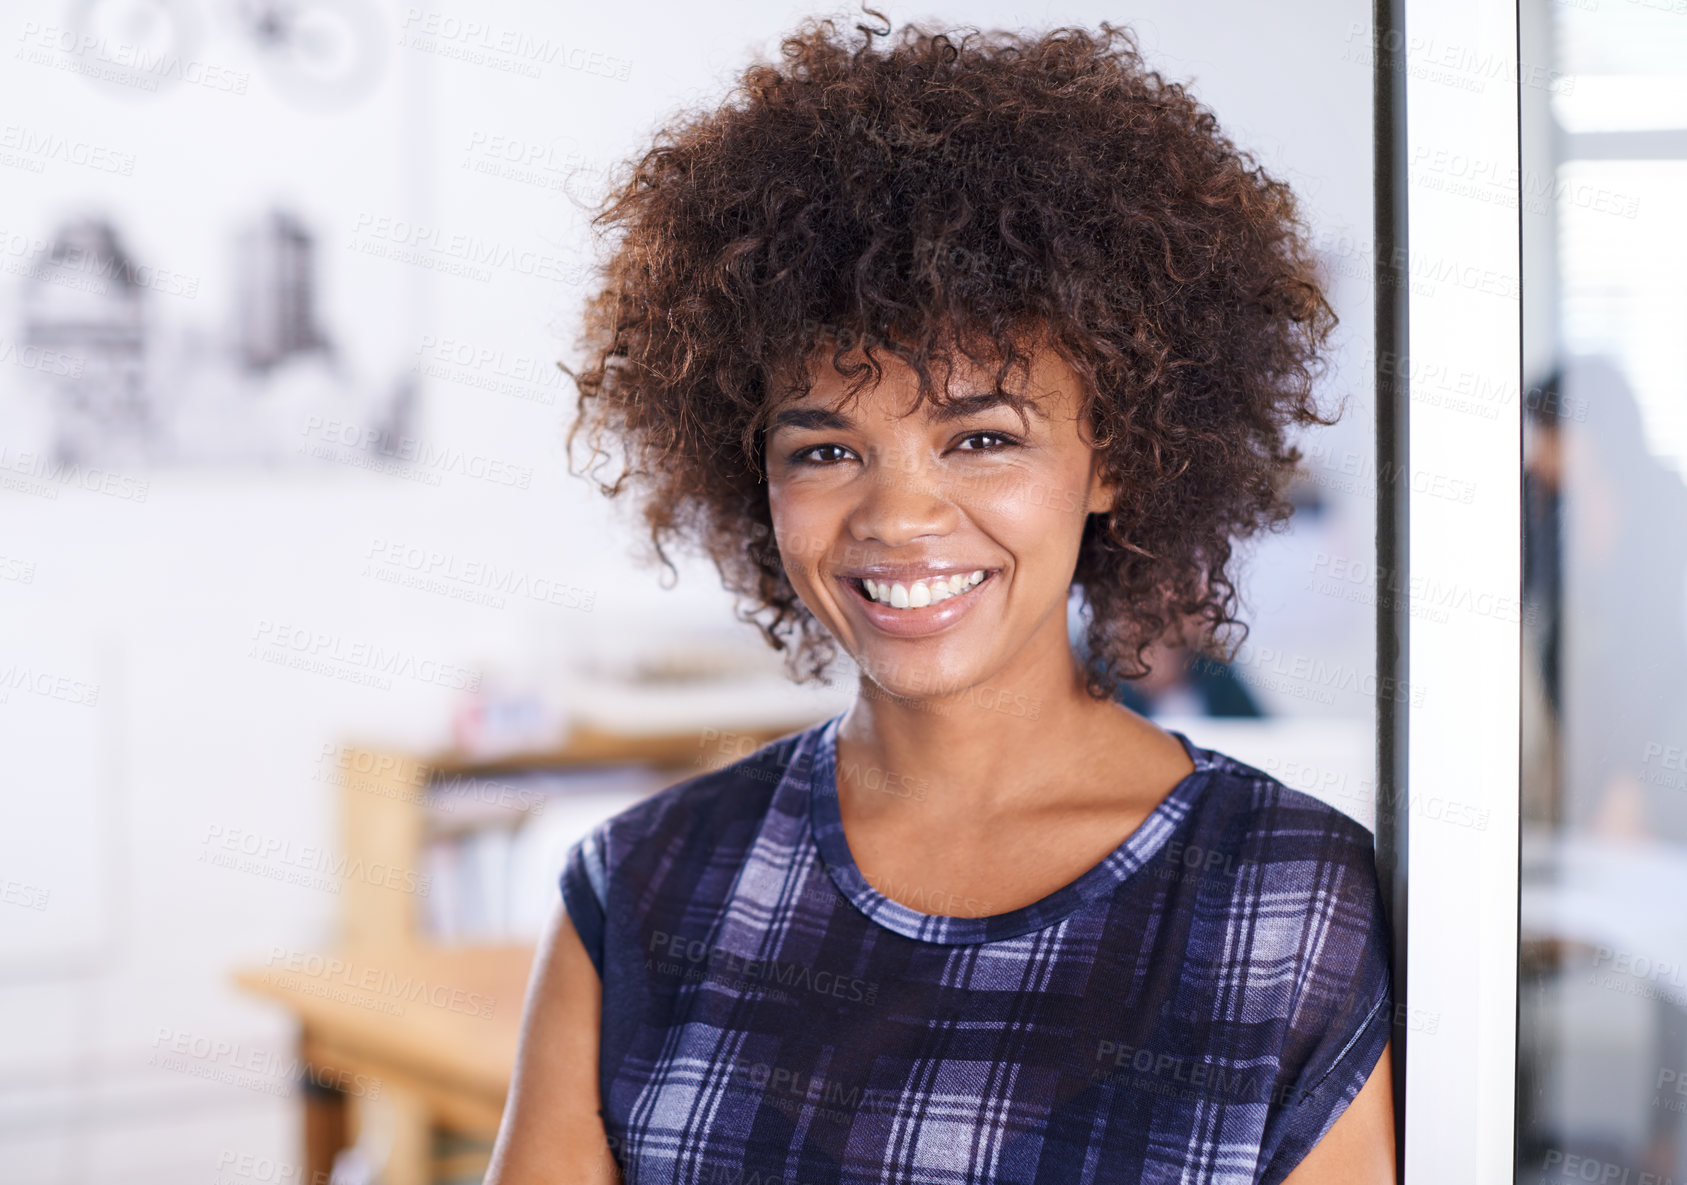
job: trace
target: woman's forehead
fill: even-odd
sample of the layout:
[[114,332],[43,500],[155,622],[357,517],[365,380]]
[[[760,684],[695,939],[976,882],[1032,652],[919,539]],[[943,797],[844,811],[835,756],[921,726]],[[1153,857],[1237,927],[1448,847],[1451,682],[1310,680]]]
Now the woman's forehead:
[[[942,405],[997,391],[1000,371],[1000,389],[1010,403],[1022,400],[1035,404],[1059,402],[1081,390],[1081,380],[1059,353],[1041,342],[1023,342],[1016,345],[1017,355],[1003,371],[1000,352],[990,345],[980,362],[958,349],[935,350],[927,359],[927,400]],[[888,395],[911,400],[921,385],[917,366],[888,349],[876,348],[869,353],[859,346],[840,353],[835,346],[821,344],[808,355],[805,366],[790,387],[787,399],[797,398],[853,401],[863,395]]]

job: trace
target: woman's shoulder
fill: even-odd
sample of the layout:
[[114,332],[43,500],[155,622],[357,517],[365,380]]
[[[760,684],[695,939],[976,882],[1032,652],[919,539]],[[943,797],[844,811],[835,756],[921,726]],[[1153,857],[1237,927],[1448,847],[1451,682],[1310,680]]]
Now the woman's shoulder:
[[1243,1010],[1258,1008],[1261,1016],[1276,1016],[1283,1007],[1278,988],[1290,991],[1290,1024],[1310,1043],[1330,1025],[1370,1020],[1388,1000],[1391,929],[1377,867],[1372,832],[1345,812],[1237,758],[1203,749],[1209,777],[1184,823],[1163,854],[1192,893],[1178,895],[1193,920],[1193,941],[1185,972],[1198,978],[1209,972],[1216,984],[1240,977],[1261,987]]
[[1245,928],[1251,958],[1302,963],[1316,952],[1338,960],[1372,957],[1388,947],[1387,910],[1378,874],[1373,833],[1350,815],[1312,795],[1290,787],[1266,771],[1219,751],[1204,748],[1198,756],[1208,775],[1187,816],[1163,848],[1161,858],[1178,879],[1198,891],[1185,899],[1196,912],[1226,932]]
[[1343,810],[1311,794],[1290,787],[1270,773],[1219,750],[1201,747],[1194,741],[1207,782],[1192,818],[1192,829],[1232,853],[1262,864],[1294,863],[1315,855],[1324,859],[1350,861],[1369,869],[1374,867],[1374,838],[1371,830]]

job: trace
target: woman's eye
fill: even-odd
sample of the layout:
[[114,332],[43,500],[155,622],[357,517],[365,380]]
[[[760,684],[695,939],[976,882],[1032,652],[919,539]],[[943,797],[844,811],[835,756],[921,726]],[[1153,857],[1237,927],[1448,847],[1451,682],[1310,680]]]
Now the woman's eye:
[[[823,466],[834,464],[852,455],[849,449],[844,446],[828,443],[808,446],[790,453],[791,464],[798,465]],[[1004,433],[993,431],[976,431],[962,438],[960,451],[985,452],[997,451],[1020,444],[1016,439]],[[970,442],[986,442],[970,448],[963,447]]]
[[813,454],[831,452],[831,453],[846,454],[848,450],[841,446],[834,444],[822,444],[807,447],[793,454],[791,460],[797,464],[829,464],[840,458],[834,457],[822,460],[813,460]]
[[1000,442],[993,447],[983,448],[964,449],[963,451],[999,451],[1003,448],[1013,446],[1019,442],[1003,433],[991,431],[982,431],[969,434],[963,438],[962,445],[969,441],[992,440]]

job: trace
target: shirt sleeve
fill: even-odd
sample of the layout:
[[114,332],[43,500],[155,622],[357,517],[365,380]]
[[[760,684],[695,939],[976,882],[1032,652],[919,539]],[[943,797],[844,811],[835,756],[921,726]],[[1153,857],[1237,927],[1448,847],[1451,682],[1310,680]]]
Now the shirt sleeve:
[[1390,966],[1391,935],[1367,835],[1362,851],[1320,869],[1330,890],[1318,895],[1307,929],[1308,949],[1314,952],[1304,964],[1285,1039],[1278,1083],[1262,1144],[1260,1185],[1277,1185],[1307,1156],[1335,1123],[1368,1080],[1390,1038],[1393,1012]]
[[604,971],[604,944],[606,911],[605,868],[603,856],[604,830],[599,826],[569,848],[565,858],[560,884],[565,909],[601,979]]

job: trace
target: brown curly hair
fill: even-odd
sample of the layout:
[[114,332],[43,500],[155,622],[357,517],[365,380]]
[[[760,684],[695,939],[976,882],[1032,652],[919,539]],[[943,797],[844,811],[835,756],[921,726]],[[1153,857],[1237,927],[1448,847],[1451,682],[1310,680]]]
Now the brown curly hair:
[[[636,162],[623,162],[592,223],[617,233],[584,311],[581,367],[559,364],[579,388],[578,414],[567,434],[570,473],[585,477],[620,443],[623,469],[601,492],[636,491],[656,556],[678,577],[664,544],[697,547],[715,563],[742,619],[758,626],[800,682],[824,676],[837,647],[789,584],[773,537],[763,463],[764,429],[775,407],[805,387],[807,362],[825,347],[853,394],[881,373],[880,350],[914,368],[921,403],[947,399],[927,367],[955,346],[974,361],[996,361],[997,393],[1024,406],[1001,382],[1032,337],[1053,347],[1085,383],[1084,423],[1119,494],[1111,511],[1088,517],[1072,582],[1084,591],[1087,694],[1105,699],[1120,679],[1146,674],[1141,653],[1157,638],[1206,619],[1192,645],[1210,656],[1218,630],[1236,622],[1232,541],[1286,522],[1294,508],[1285,491],[1302,454],[1284,439],[1288,424],[1325,424],[1311,396],[1334,315],[1326,301],[1292,192],[1219,132],[1215,118],[1182,88],[1145,68],[1130,31],[1110,24],[1027,35],[905,26],[894,38],[883,14],[864,9],[885,24],[846,41],[831,19],[809,18],[781,42],[782,64],[754,63],[719,109],[675,117]],[[587,471],[573,469],[574,440],[584,429],[593,450]],[[867,362],[843,361],[859,345]]]

